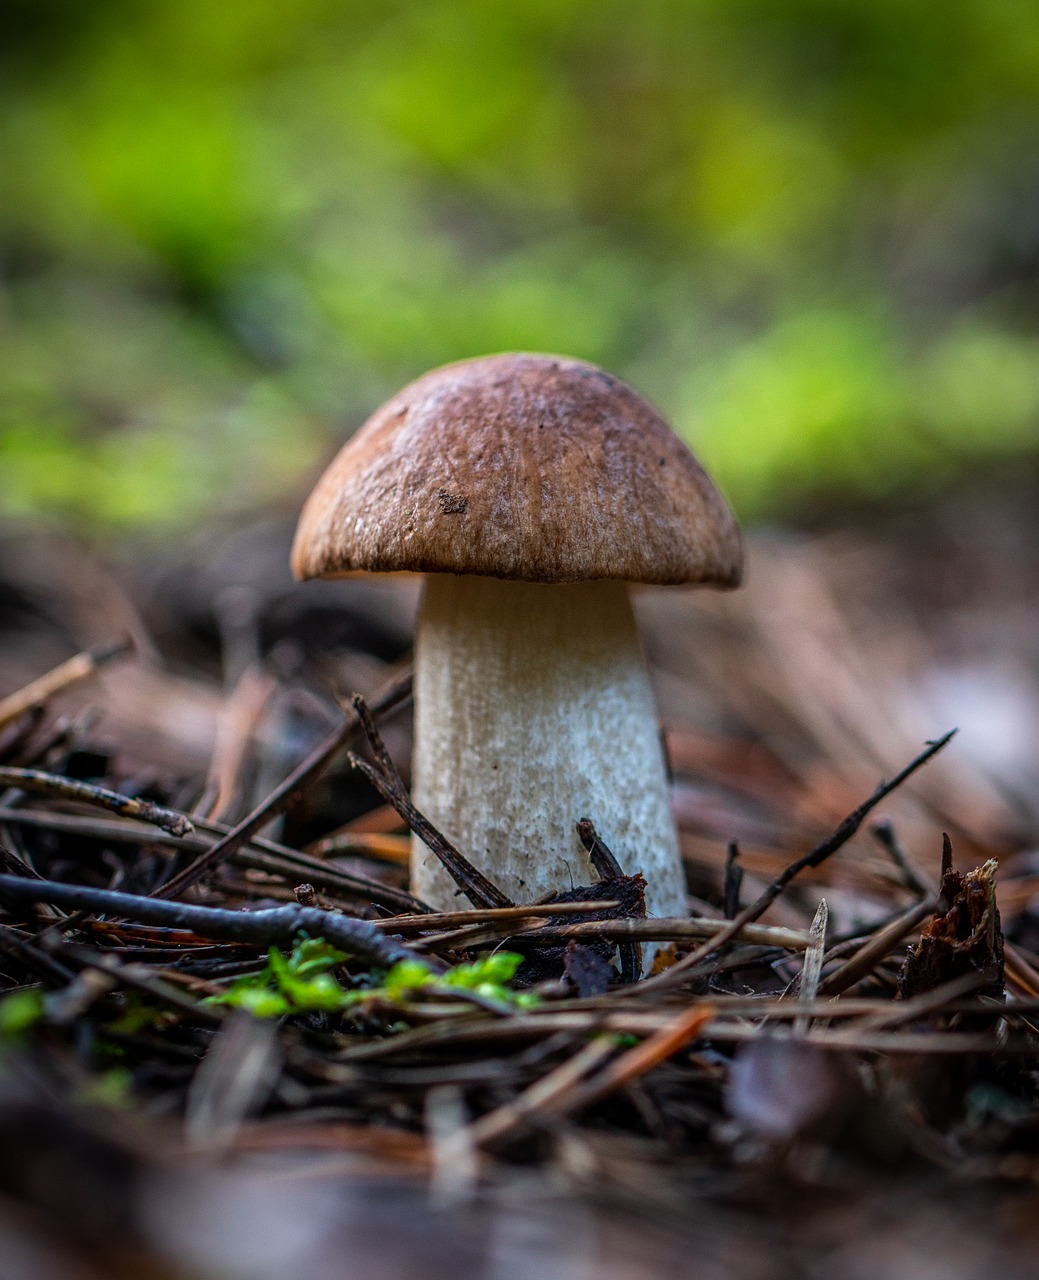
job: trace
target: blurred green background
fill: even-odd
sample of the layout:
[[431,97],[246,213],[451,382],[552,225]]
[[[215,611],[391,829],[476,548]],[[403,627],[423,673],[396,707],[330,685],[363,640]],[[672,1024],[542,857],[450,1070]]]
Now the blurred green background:
[[1022,0],[420,0],[6,0],[0,36],[0,502],[7,513],[46,511],[94,528],[194,523],[212,510],[239,512],[297,494],[331,447],[403,381],[442,361],[508,348],[557,351],[592,359],[627,377],[664,408],[749,519],[788,514],[830,499],[888,499],[945,486],[992,460],[1034,455],[1039,438],[1039,16]]

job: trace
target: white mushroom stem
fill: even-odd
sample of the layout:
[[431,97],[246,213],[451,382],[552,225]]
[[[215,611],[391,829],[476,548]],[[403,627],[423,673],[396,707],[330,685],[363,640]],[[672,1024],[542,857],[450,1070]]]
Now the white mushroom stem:
[[[444,573],[428,577],[419,616],[415,663],[416,726],[414,792],[417,806],[508,896],[519,904],[597,880],[574,826],[588,816],[626,873],[646,876],[648,912],[660,916],[686,915],[685,888],[655,707],[625,583],[608,581],[552,586]],[[440,910],[458,906],[456,885],[425,846],[416,840],[411,851],[413,892]]]

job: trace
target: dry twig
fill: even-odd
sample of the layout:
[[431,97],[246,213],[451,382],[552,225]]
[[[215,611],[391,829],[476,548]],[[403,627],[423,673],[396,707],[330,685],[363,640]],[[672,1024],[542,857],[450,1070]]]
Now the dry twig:
[[184,815],[148,801],[130,797],[97,786],[37,770],[0,766],[0,785],[100,807],[125,817],[151,823],[177,837],[187,835],[194,830],[193,824]]
[[458,849],[415,808],[379,734],[370,710],[362,696],[355,694],[350,700],[376,761],[375,766],[352,752],[349,757],[351,764],[364,775],[378,792],[396,810],[412,832],[436,855],[474,906],[480,908],[506,908],[514,905],[508,897],[470,863]]
[[887,796],[900,786],[949,742],[957,731],[953,730],[931,743],[891,780],[880,784],[870,797],[848,815],[830,835],[807,854],[791,863],[782,872],[753,903],[735,916],[725,929],[714,938],[664,972],[646,980],[633,990],[639,994],[667,989],[685,980],[686,974],[719,947],[731,941],[742,927],[757,920],[782,893],[792,880],[803,870],[818,866],[835,853],[855,834],[868,814]]

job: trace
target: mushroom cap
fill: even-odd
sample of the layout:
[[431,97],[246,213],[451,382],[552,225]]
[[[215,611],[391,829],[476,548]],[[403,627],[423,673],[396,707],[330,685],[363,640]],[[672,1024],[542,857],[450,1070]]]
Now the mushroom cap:
[[530,354],[501,354],[447,365],[418,378],[378,409],[331,463],[304,506],[293,547],[292,566],[297,578],[346,576],[357,571],[450,572],[549,583],[612,579],[647,583],[737,585],[742,570],[742,538],[731,510],[698,461],[657,412],[621,380],[590,364],[562,357]]

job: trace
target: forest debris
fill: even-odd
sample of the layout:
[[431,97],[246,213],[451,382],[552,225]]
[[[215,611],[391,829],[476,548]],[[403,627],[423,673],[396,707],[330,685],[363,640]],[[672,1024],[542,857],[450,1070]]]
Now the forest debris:
[[616,1036],[597,1035],[577,1053],[514,1099],[469,1127],[469,1140],[476,1147],[500,1141],[520,1128],[536,1121],[555,1120],[578,1112],[603,1100],[647,1073],[688,1044],[714,1016],[714,1009],[700,1004],[669,1020],[640,1044],[626,1051],[595,1074],[597,1068],[614,1054],[618,1046]]
[[166,883],[153,892],[155,897],[167,899],[172,898],[198,882],[217,868],[291,805],[302,790],[317,776],[344,744],[352,727],[349,723],[345,723],[315,748],[290,776],[245,819]]
[[[233,863],[278,874],[297,882],[302,873],[319,888],[347,896],[362,896],[367,900],[385,905],[397,911],[424,912],[424,905],[405,891],[369,878],[354,874],[302,852],[266,838],[255,835],[230,856]],[[38,809],[20,809],[0,805],[0,824],[8,824],[112,844],[176,848],[187,853],[204,853],[231,830],[224,824],[198,818],[194,820],[196,831],[190,836],[174,837],[164,832],[152,832],[128,822],[118,822]]]
[[[801,971],[792,987],[792,994],[801,1000],[809,1002],[814,1000],[818,992],[825,951],[826,931],[829,913],[826,899],[821,899],[810,929],[811,942],[806,950]],[[807,1014],[795,1021],[794,1028],[797,1033],[805,1033],[808,1029],[811,1020]]]
[[429,931],[490,924],[513,926],[518,922],[574,916],[601,916],[605,908],[612,909],[621,905],[615,900],[600,901],[590,900],[563,903],[547,902],[504,908],[485,908],[407,916],[397,916],[380,921],[380,926],[404,935],[415,934]]
[[256,1018],[238,1009],[224,1021],[194,1076],[187,1095],[184,1124],[188,1142],[196,1147],[228,1144],[247,1117],[257,1111],[275,1086],[281,1067],[282,1053],[274,1022]]
[[512,1100],[469,1126],[467,1137],[468,1143],[475,1147],[499,1142],[517,1130],[549,1115],[556,1117],[571,1109],[563,1103],[580,1082],[598,1066],[616,1052],[617,1042],[613,1035],[596,1035],[584,1047]]
[[[197,859],[155,892],[157,897],[170,898],[196,883],[215,869],[274,819],[288,809],[300,794],[327,766],[334,755],[350,741],[358,726],[347,720],[312,751],[307,757],[254,811]],[[410,672],[390,683],[378,696],[374,704],[376,714],[398,705],[404,697],[410,696],[411,676]],[[362,717],[361,725],[367,734],[368,729]]]
[[726,920],[733,920],[740,910],[740,900],[744,871],[739,862],[740,851],[738,842],[730,840],[725,864],[723,898],[723,913]]
[[[749,738],[711,738],[713,773],[686,759],[680,787],[728,797],[711,840],[684,826],[686,862],[698,917],[650,920],[641,913],[641,887],[585,823],[578,833],[603,880],[548,902],[432,913],[406,893],[400,871],[410,849],[406,720],[390,726],[393,767],[379,738],[364,757],[395,800],[380,808],[361,774],[344,769],[293,808],[280,842],[252,833],[186,904],[142,897],[172,869],[220,844],[232,828],[199,818],[187,837],[69,806],[60,792],[87,779],[191,817],[215,739],[214,661],[181,685],[183,696],[214,713],[194,717],[192,753],[172,752],[158,723],[146,734],[127,731],[125,686],[104,690],[105,740],[85,718],[52,721],[35,712],[1,730],[12,763],[33,765],[62,781],[60,789],[0,797],[0,837],[23,904],[60,881],[70,915],[27,909],[9,897],[0,927],[0,1051],[49,1074],[66,1097],[124,1082],[135,1105],[172,1118],[189,1113],[193,1134],[223,1136],[233,1151],[339,1152],[352,1170],[428,1172],[441,1156],[427,1121],[458,1103],[439,1145],[507,1108],[547,1081],[561,1090],[477,1156],[473,1203],[497,1180],[496,1164],[520,1159],[533,1182],[630,1196],[648,1208],[670,1196],[686,1210],[691,1188],[703,1187],[725,1213],[758,1177],[770,1205],[789,1206],[768,1167],[743,1162],[725,1119],[750,1113],[747,1097],[729,1106],[727,1087],[766,1041],[787,1039],[788,1076],[757,1062],[754,1104],[772,1118],[747,1120],[742,1135],[781,1154],[783,1178],[806,1176],[821,1188],[855,1156],[861,1122],[873,1119],[840,1085],[844,1072],[884,1106],[925,1062],[939,1081],[996,1080],[1015,1105],[1031,1105],[1039,993],[1033,899],[1039,871],[1024,843],[1010,865],[1008,979],[1020,1000],[996,1007],[976,1000],[986,975],[973,970],[909,1000],[894,999],[897,951],[935,908],[912,869],[926,866],[924,836],[945,810],[940,794],[929,811],[908,794],[891,807],[905,844],[859,839],[852,856],[826,860],[860,811],[817,843],[868,788],[848,762],[798,747],[797,724],[744,720]],[[348,1015],[301,1005],[254,1028],[285,1065],[275,1085],[266,1077],[243,1127],[237,1052],[224,1052],[228,1085],[222,1102],[196,1067],[216,1063],[215,1036],[239,1016],[226,1000],[234,985],[265,982],[270,950],[296,938],[281,928],[303,925],[335,941],[354,915],[383,939],[457,971],[504,947],[544,961],[523,1004],[420,979],[397,995],[383,965],[357,957],[327,974],[354,1002]],[[685,970],[685,991],[616,983],[617,944],[659,939],[680,947],[707,943],[712,954]],[[919,1152],[933,1163],[958,1136],[943,1119],[921,1116]],[[995,1127],[970,1137],[988,1168],[1018,1157]],[[773,925],[737,919],[761,892],[783,895]],[[677,1026],[702,1020],[694,1048],[662,1062]],[[293,890],[311,883],[324,910],[302,917]],[[342,854],[382,860],[370,876],[330,860]],[[1005,848],[983,823],[968,848],[993,853]],[[325,653],[292,677],[313,684],[327,676]],[[200,653],[171,646],[166,632],[162,649],[185,671]],[[18,1041],[8,1029],[36,1009],[40,1021]],[[823,895],[831,909],[828,926],[807,927]],[[308,736],[335,711],[328,699],[305,726]],[[804,1116],[820,1061],[819,1115]],[[142,903],[176,913],[133,924]],[[278,723],[280,758],[302,753]],[[158,714],[138,684],[134,714]],[[587,1105],[604,1088],[619,1096],[612,1106]],[[179,912],[197,902],[207,914],[190,923]],[[790,981],[807,951],[797,998]],[[721,696],[745,689],[736,672]],[[825,960],[813,1000],[813,961]],[[242,758],[225,773],[231,791]],[[353,659],[331,658],[340,673]]]
[[36,707],[41,706],[56,694],[88,678],[102,666],[133,651],[133,643],[127,636],[115,642],[79,653],[0,701],[0,729]]
[[[347,855],[365,857],[407,867],[410,859],[411,836],[377,832],[362,832],[344,828],[312,843],[305,850],[312,856],[322,858]],[[398,814],[391,808],[394,819],[399,822]]]
[[605,994],[608,990],[615,975],[615,971],[606,958],[593,948],[571,941],[566,947],[564,954],[564,970],[578,997],[583,998]]
[[938,907],[931,920],[923,929],[919,944],[909,951],[899,976],[900,993],[906,998],[931,990],[965,973],[976,972],[985,975],[986,981],[978,995],[1000,998],[1004,996],[1004,953],[1003,934],[996,899],[996,878],[998,863],[993,859],[964,874],[947,865],[943,870]]
[[872,934],[864,943],[845,963],[825,977],[819,987],[820,994],[836,996],[868,977],[902,940],[915,931],[917,927],[934,909],[935,899],[928,899],[923,902],[915,904]]
[[407,958],[427,969],[435,963],[387,937],[372,923],[294,903],[288,906],[248,912],[207,907],[94,888],[0,874],[0,900],[25,904],[48,903],[67,909],[119,915],[135,920],[177,928],[186,928],[203,937],[268,945],[289,943],[303,931],[314,937],[324,937],[329,943],[370,963],[387,967]]
[[888,854],[898,871],[903,882],[910,891],[920,897],[926,896],[929,891],[927,886],[912,863],[908,854],[903,847],[890,818],[881,818],[871,825],[870,831],[881,848]]
[[254,663],[243,670],[226,702],[220,720],[203,794],[194,811],[197,816],[218,819],[232,816],[245,791],[244,782],[254,738],[268,711],[278,685],[274,676],[259,663]]
[[608,1065],[595,1077],[575,1091],[575,1096],[569,1100],[566,1110],[572,1113],[594,1105],[642,1077],[685,1047],[702,1033],[715,1015],[715,1008],[709,1004],[701,1003],[690,1007],[670,1019],[647,1037],[641,1044],[633,1046]]
[[383,798],[394,807],[412,831],[440,860],[446,869],[475,907],[505,908],[515,904],[472,864],[413,804],[377,728],[369,707],[361,695],[355,694],[350,701],[376,761],[374,765],[351,752],[349,758],[353,767],[363,773]]
[[[622,874],[598,880],[591,886],[580,886],[545,897],[539,905],[565,905],[575,901],[602,901],[602,908],[577,924],[565,918],[539,923],[532,929],[518,930],[512,936],[512,943],[527,959],[522,972],[523,980],[533,983],[556,977],[563,963],[566,942],[576,937],[582,938],[606,960],[617,950],[621,963],[620,981],[625,984],[635,983],[641,971],[639,937],[627,931],[628,927],[650,924],[645,918],[645,880],[641,875],[627,876]],[[607,929],[618,924],[620,933],[611,939]]]
[[870,812],[883,800],[946,746],[955,734],[955,728],[938,739],[929,742],[923,750],[889,781],[882,782],[868,798],[843,819],[832,833],[806,854],[789,864],[752,904],[737,914],[715,938],[661,973],[655,975],[642,984],[643,992],[648,988],[660,990],[672,987],[683,981],[687,973],[722,945],[732,940],[743,926],[758,919],[779,896],[799,873],[809,867],[817,867],[839,850],[857,831]]
[[80,781],[34,769],[0,766],[0,787],[10,787],[58,797],[103,808],[121,816],[151,823],[177,838],[194,832],[194,825],[184,815],[148,801],[127,796]]
[[[680,941],[714,939],[728,929],[728,922],[698,917],[629,917],[603,914],[602,918],[597,920],[538,925],[524,935],[531,939],[549,939],[586,940],[592,938],[649,941]],[[735,942],[805,951],[815,941],[811,931],[764,925],[746,925],[732,936]],[[587,887],[579,891],[585,896],[589,891]]]
[[[577,833],[593,867],[601,881],[612,881],[619,884],[628,880],[622,867],[612,851],[601,838],[591,820],[585,817],[577,820]],[[621,982],[625,984],[636,983],[643,972],[643,949],[638,941],[626,938],[618,941],[618,953],[620,964]],[[640,877],[642,888],[641,894],[631,900],[621,914],[629,918],[644,918],[646,914],[645,880]]]

